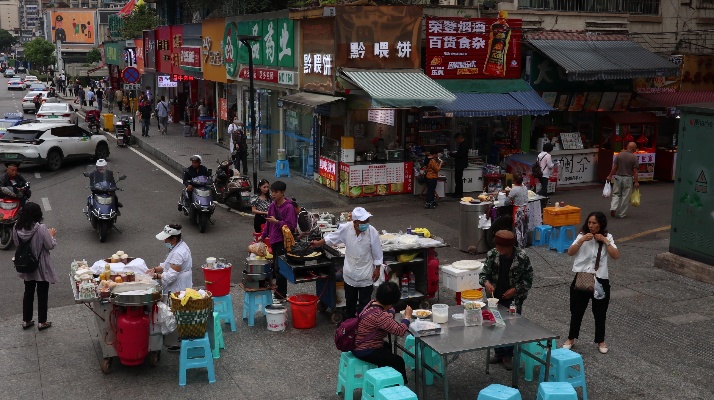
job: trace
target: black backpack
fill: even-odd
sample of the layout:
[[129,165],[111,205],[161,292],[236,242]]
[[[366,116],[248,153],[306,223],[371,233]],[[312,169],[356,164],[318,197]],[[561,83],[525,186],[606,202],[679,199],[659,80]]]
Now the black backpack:
[[538,158],[536,163],[533,164],[531,168],[531,173],[533,177],[539,179],[543,177],[543,172],[540,163],[543,160],[540,158]]
[[18,273],[33,273],[39,266],[39,261],[32,250],[31,241],[34,234],[31,237],[25,241],[19,239],[19,244],[15,252],[14,261],[15,268]]

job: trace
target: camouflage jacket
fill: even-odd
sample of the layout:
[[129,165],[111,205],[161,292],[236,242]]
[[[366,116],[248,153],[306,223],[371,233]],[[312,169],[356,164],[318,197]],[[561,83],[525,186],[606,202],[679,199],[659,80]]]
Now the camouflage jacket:
[[[509,271],[510,288],[516,288],[516,293],[514,297],[516,306],[520,308],[527,296],[533,281],[533,269],[528,255],[522,250],[518,248],[514,248],[513,261]],[[500,260],[498,251],[494,248],[487,253],[482,273],[480,275],[480,284],[484,287],[486,280],[495,286],[499,280]]]

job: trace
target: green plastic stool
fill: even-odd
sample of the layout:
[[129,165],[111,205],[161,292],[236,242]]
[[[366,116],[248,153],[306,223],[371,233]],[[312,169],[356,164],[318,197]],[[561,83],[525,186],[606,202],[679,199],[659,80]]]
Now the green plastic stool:
[[[555,382],[566,382],[575,387],[582,386],[583,400],[587,400],[587,392],[584,365],[583,360],[581,355],[571,350],[562,348],[551,351],[551,367],[549,371],[549,376],[548,381]],[[539,376],[541,382],[545,382],[545,368],[541,368]]]
[[[533,381],[534,371],[535,367],[544,367],[544,364],[540,363],[528,356],[522,355],[520,358],[522,364],[524,368],[524,379],[529,382]],[[521,348],[537,356],[545,361],[547,341],[542,341],[540,342],[533,342],[522,345]],[[552,350],[557,348],[555,340],[551,340],[551,348]]]
[[[441,358],[432,350],[429,348],[424,348],[422,355],[429,366],[439,372],[443,373]],[[415,350],[415,338],[411,335],[407,335],[405,338],[404,347],[413,354]],[[403,351],[402,356],[406,366],[411,369],[415,368],[414,358]],[[424,373],[426,386],[430,386],[434,384],[434,374],[430,371],[425,369]]]
[[522,397],[520,393],[517,389],[498,384],[492,384],[487,387],[481,390],[478,395],[477,400],[522,400]]
[[368,370],[365,375],[363,388],[362,389],[362,400],[375,400],[375,396],[378,391],[384,388],[395,386],[404,386],[404,379],[401,373],[390,367],[382,367]]
[[564,382],[542,382],[539,386],[536,400],[578,400],[578,395],[574,388],[571,384]]
[[220,349],[225,349],[225,343],[223,334],[223,330],[220,318],[218,312],[213,312],[214,322],[214,346],[212,350],[212,354],[214,359],[220,358]]
[[383,388],[377,392],[376,400],[418,400],[417,395],[406,386],[393,386],[395,387]]
[[371,369],[376,368],[375,365],[361,360],[357,358],[350,352],[344,352],[341,354],[338,371],[338,381],[336,390],[336,394],[339,395],[344,388],[344,400],[353,400],[354,389],[362,388],[366,372]]

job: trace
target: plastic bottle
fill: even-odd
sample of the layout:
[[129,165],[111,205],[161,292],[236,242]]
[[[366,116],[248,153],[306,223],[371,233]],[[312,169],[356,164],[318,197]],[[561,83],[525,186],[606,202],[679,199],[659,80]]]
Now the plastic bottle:
[[516,313],[517,309],[514,301],[512,301],[509,308],[509,313],[514,314]]
[[409,297],[410,296],[415,296],[416,294],[416,284],[415,275],[413,271],[409,273],[408,290]]
[[407,275],[408,274],[404,274],[402,278],[402,285],[401,289],[402,293],[402,298],[404,298],[408,297],[409,293],[409,279]]

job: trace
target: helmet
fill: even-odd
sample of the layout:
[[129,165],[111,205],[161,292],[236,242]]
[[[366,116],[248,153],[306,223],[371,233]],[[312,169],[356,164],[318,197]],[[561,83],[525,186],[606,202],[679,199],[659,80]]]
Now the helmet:
[[98,167],[106,167],[108,164],[105,159],[98,159],[96,162],[95,166]]
[[220,167],[224,169],[227,169],[234,163],[230,160],[225,160],[220,163]]
[[198,155],[193,155],[190,159],[190,161],[198,161],[200,163],[202,162],[202,158]]

